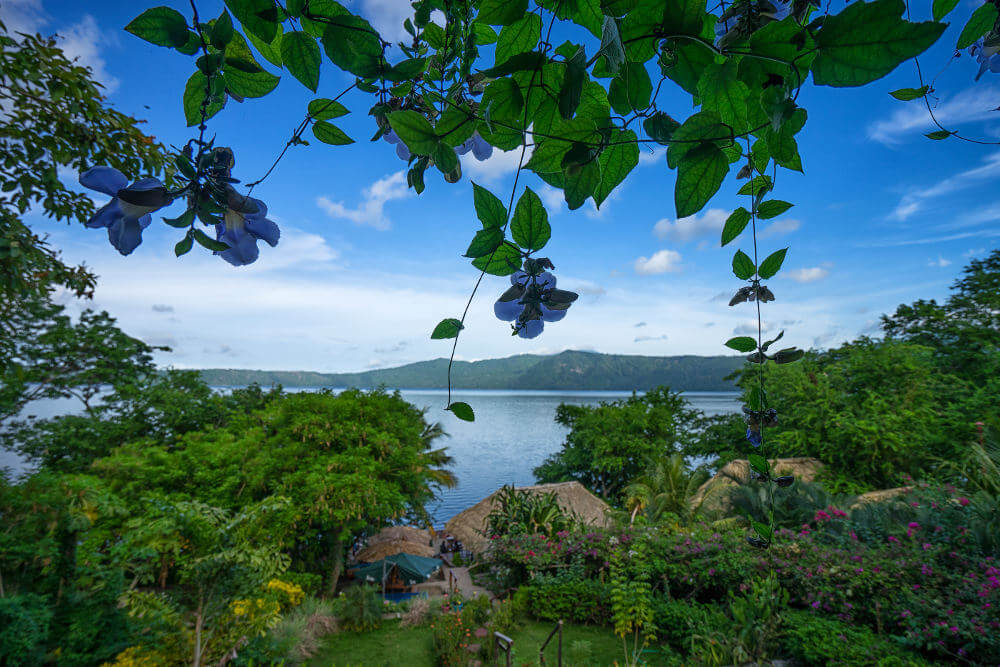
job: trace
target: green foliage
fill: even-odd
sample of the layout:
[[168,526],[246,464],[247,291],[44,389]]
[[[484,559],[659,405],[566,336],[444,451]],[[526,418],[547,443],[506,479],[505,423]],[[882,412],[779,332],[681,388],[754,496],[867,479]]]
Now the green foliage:
[[552,538],[556,533],[570,529],[579,522],[573,515],[562,508],[555,493],[544,493],[540,494],[519,490],[511,485],[505,485],[496,493],[491,511],[486,520],[486,528],[484,534],[489,536],[530,535],[543,535]]
[[700,485],[709,478],[707,471],[701,468],[691,469],[682,453],[676,452],[666,457],[661,457],[650,461],[647,470],[641,475],[635,478],[624,490],[625,506],[635,515],[640,512],[649,523],[655,524],[668,517],[677,517],[684,523],[689,522],[699,508],[691,504],[690,500]]
[[0,661],[13,666],[38,664],[42,662],[45,643],[48,637],[51,612],[46,600],[40,596],[32,594],[26,594],[0,598]]
[[617,502],[621,501],[625,486],[645,469],[645,462],[681,450],[691,438],[700,417],[698,412],[691,409],[681,395],[665,387],[658,387],[641,396],[635,395],[627,399],[593,406],[560,405],[556,412],[556,422],[571,429],[560,451],[550,456],[533,471],[539,482],[578,481],[605,498]]
[[347,587],[336,600],[335,611],[341,626],[346,630],[364,632],[378,628],[382,621],[383,601],[377,587],[363,584]]
[[608,625],[612,618],[612,591],[608,584],[592,579],[561,580],[553,577],[538,576],[528,584],[518,589],[518,597],[528,613],[537,618],[552,621],[563,621],[591,624]]
[[82,171],[96,164],[110,165],[126,173],[156,175],[168,170],[164,146],[140,130],[141,122],[110,108],[100,85],[93,80],[91,71],[70,61],[52,38],[11,34],[0,24],[0,102],[5,116],[0,131],[0,143],[3,147],[3,169],[0,186],[4,195],[0,201],[0,308],[5,314],[2,338],[12,333],[6,327],[6,313],[18,306],[17,301],[27,296],[42,296],[59,285],[80,296],[92,294],[96,279],[85,266],[73,267],[66,265],[55,250],[41,236],[32,232],[19,218],[30,209],[52,219],[85,222],[96,210],[91,198],[66,186],[56,172],[60,168]]
[[898,667],[931,664],[902,648],[896,643],[879,636],[867,628],[854,625],[808,611],[788,610],[782,614],[783,621],[781,647],[788,655],[807,664],[900,666]]

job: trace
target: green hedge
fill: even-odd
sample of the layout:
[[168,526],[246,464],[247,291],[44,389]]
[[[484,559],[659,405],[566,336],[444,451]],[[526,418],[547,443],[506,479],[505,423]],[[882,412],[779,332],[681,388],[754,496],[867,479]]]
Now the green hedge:
[[880,667],[905,667],[931,665],[931,663],[905,649],[890,639],[877,635],[868,628],[849,624],[833,619],[825,618],[809,611],[787,610],[782,613],[783,620],[782,647],[787,655],[809,665],[876,665]]
[[518,592],[519,603],[524,605],[525,610],[536,618],[555,621],[562,620],[588,624],[609,624],[612,617],[610,587],[602,582],[591,579],[560,582],[546,581],[540,578],[532,583],[521,587]]

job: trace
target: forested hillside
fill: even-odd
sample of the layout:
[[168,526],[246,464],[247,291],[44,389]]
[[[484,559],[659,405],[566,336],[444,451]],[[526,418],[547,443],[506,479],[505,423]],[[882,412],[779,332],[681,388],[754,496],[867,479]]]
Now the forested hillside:
[[[680,391],[722,391],[735,389],[735,385],[724,378],[742,366],[742,358],[726,356],[697,356],[651,357],[632,355],[613,355],[579,351],[565,351],[555,355],[518,355],[506,358],[468,362],[456,361],[452,371],[453,387],[471,389],[506,389],[647,390],[659,385],[667,385]],[[206,369],[201,371],[203,381],[214,386],[241,386],[256,382],[264,386],[279,384],[288,387],[311,387],[318,386],[341,387],[441,388],[446,387],[447,359],[435,359],[394,368],[355,373],[332,374],[304,371],[272,371],[229,369]]]

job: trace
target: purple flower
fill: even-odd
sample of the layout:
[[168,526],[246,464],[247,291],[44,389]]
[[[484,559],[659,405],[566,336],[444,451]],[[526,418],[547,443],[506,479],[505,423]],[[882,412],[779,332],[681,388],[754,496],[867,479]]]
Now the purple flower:
[[753,447],[757,448],[762,445],[762,437],[760,432],[748,428],[746,432],[746,438],[750,443]]
[[464,155],[471,150],[477,161],[484,161],[491,157],[493,150],[493,146],[488,143],[479,135],[478,130],[467,140],[455,148],[455,152],[459,155]]
[[987,47],[984,43],[984,39],[981,38],[968,48],[971,56],[975,57],[980,67],[974,79],[978,81],[984,73],[988,70],[994,73],[1000,73],[1000,44],[994,44]]
[[399,158],[406,161],[409,161],[411,154],[408,148],[405,144],[394,131],[390,129],[383,135],[383,139],[387,142],[396,146],[396,153]]
[[233,266],[241,266],[250,264],[257,260],[259,253],[256,241],[263,240],[273,247],[277,245],[280,235],[280,231],[277,225],[266,217],[268,207],[260,200],[243,196],[230,189],[228,207],[224,215],[224,222],[216,225],[216,239],[230,246],[229,250],[215,252]]
[[141,242],[141,233],[151,222],[150,213],[168,205],[173,201],[164,185],[156,178],[141,179],[129,185],[126,176],[116,169],[105,166],[96,166],[79,175],[79,183],[86,187],[111,196],[111,201],[96,212],[94,216],[84,224],[89,228],[107,228],[110,243],[121,255],[129,255]]

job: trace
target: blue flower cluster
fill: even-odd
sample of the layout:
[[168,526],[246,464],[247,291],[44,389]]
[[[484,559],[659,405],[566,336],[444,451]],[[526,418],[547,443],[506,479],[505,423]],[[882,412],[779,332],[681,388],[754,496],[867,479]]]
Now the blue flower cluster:
[[974,79],[978,81],[987,70],[994,73],[1000,73],[1000,38],[994,37],[988,46],[982,37],[974,43],[969,49],[969,54],[976,58],[980,66],[979,70]]
[[110,244],[122,255],[128,255],[140,245],[142,232],[151,222],[151,213],[170,204],[173,200],[163,183],[155,178],[143,178],[129,185],[127,177],[118,170],[107,166],[96,166],[81,174],[79,178],[80,185],[113,197],[111,201],[98,210],[94,216],[84,224],[89,228],[107,228]]
[[[168,206],[174,201],[176,193],[170,193],[161,181],[155,178],[143,178],[129,185],[126,176],[116,169],[105,166],[96,166],[81,174],[78,180],[82,185],[112,197],[111,201],[100,209],[84,226],[91,228],[107,228],[111,245],[123,255],[130,255],[140,244],[142,231],[150,225],[152,212]],[[213,252],[235,267],[253,263],[259,257],[258,240],[263,240],[273,247],[277,245],[280,235],[279,227],[267,217],[267,206],[260,200],[241,195],[230,185],[225,185],[226,203],[220,222],[215,224],[216,240],[228,245],[230,249]],[[189,206],[198,205],[193,196],[189,198]],[[228,169],[224,175],[228,178]]]
[[229,204],[223,216],[224,222],[216,224],[216,239],[231,246],[229,250],[214,252],[233,266],[241,266],[250,264],[257,260],[259,253],[257,241],[262,240],[274,247],[279,243],[280,231],[276,223],[267,218],[267,207],[262,200],[242,196],[230,187],[227,191]]
[[556,322],[564,318],[570,303],[577,297],[574,293],[558,291],[562,295],[566,295],[565,307],[549,307],[555,303],[551,300],[556,290],[556,279],[551,273],[544,271],[536,275],[520,270],[511,275],[510,280],[512,287],[503,297],[495,302],[494,311],[497,318],[503,321],[515,321],[515,331],[520,338],[531,339],[537,337],[543,330],[545,322]]

